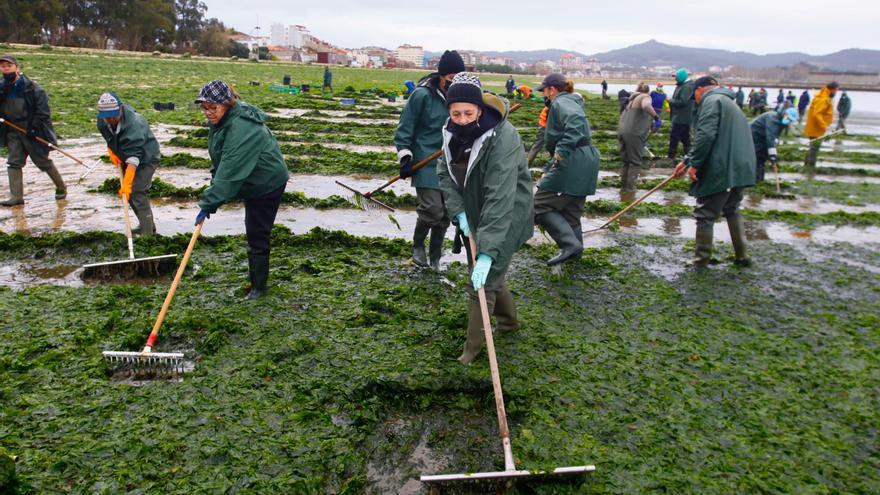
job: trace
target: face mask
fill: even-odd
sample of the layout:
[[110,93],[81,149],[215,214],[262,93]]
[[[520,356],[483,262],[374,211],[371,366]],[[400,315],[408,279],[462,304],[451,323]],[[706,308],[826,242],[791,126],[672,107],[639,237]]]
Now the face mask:
[[472,141],[480,135],[482,130],[479,125],[479,118],[474,121],[464,125],[460,125],[456,124],[450,120],[448,130],[458,139],[462,141]]
[[550,107],[552,102],[550,98],[545,97],[544,100],[544,105],[549,108]]
[[14,82],[17,77],[17,73],[13,72],[9,73],[7,73],[3,74],[3,78],[5,82],[10,83]]

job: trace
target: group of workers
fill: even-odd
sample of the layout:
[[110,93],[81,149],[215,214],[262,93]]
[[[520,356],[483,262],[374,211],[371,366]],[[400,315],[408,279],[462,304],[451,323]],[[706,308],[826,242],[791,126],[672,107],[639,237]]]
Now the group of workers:
[[[582,96],[574,91],[574,83],[556,72],[545,77],[538,89],[544,97],[540,146],[528,156],[518,133],[508,119],[509,101],[484,90],[478,75],[467,73],[461,56],[456,51],[445,51],[436,70],[416,83],[402,112],[394,138],[402,179],[410,178],[418,200],[411,259],[419,266],[438,268],[448,227],[453,223],[457,236],[473,240],[475,251],[466,243],[470,273],[467,337],[459,360],[466,364],[474,360],[483,346],[482,320],[476,291],[484,288],[490,313],[496,317],[498,332],[519,328],[515,302],[504,277],[515,252],[533,235],[535,225],[540,225],[561,249],[547,263],[552,266],[580,258],[583,251],[582,216],[586,197],[596,193],[600,156],[593,143]],[[740,206],[744,189],[761,179],[764,161],[775,160],[778,131],[798,119],[796,109],[766,113],[749,125],[734,92],[707,75],[691,81],[683,68],[676,73],[676,89],[668,102],[672,125],[668,157],[674,159],[680,142],[686,155],[674,169],[674,176],[687,175],[693,182],[691,192],[698,199],[694,214],[697,224],[694,266],[705,267],[711,258],[714,221],[722,214],[727,220],[738,265],[749,265]],[[208,122],[212,182],[199,199],[195,225],[200,225],[224,203],[238,199],[244,201],[250,288],[245,298],[254,299],[267,292],[271,230],[290,174],[264,112],[244,101],[225,81],[215,80],[202,87],[196,100]],[[15,56],[1,56],[0,117],[23,128],[23,134],[0,124],[0,143],[7,145],[10,198],[1,204],[8,207],[24,203],[22,169],[28,156],[54,180],[57,200],[66,197],[66,188],[43,142],[56,144],[46,92],[20,72]],[[156,230],[147,192],[160,157],[158,144],[145,118],[116,94],[108,91],[99,97],[97,127],[120,174],[120,196],[127,199],[139,222],[139,235],[153,235]],[[647,84],[640,84],[621,110],[619,133],[624,188],[634,190],[645,144],[667,102],[660,86],[652,94]],[[822,136],[831,121],[831,102],[838,86],[832,82],[814,98],[804,133],[809,137]],[[549,158],[535,190],[529,170],[529,161],[544,150]],[[421,168],[414,167],[438,149],[441,156]],[[819,146],[810,146],[813,163]]]

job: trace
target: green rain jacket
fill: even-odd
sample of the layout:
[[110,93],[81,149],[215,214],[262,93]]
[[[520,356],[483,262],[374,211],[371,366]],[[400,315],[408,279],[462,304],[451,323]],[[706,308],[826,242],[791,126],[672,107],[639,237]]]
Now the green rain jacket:
[[[398,127],[394,139],[394,143],[398,151],[398,159],[407,156],[412,156],[413,165],[424,159],[441,148],[443,141],[441,130],[449,115],[447,110],[445,97],[437,86],[437,77],[431,77],[423,80],[410,96],[400,118]],[[437,173],[437,159],[415,172],[412,178],[412,186],[417,188],[440,189]]]
[[236,105],[230,109],[219,124],[210,126],[208,140],[209,152],[212,163],[211,171],[212,177],[211,185],[205,190],[199,202],[199,207],[211,213],[215,212],[220,205],[234,199],[249,199],[259,197],[271,192],[285,184],[289,176],[288,169],[276,140],[266,125],[267,117],[261,110],[243,101],[238,101]]
[[552,101],[548,115],[545,137],[545,146],[552,156],[559,155],[562,159],[552,163],[538,184],[538,189],[574,196],[586,196],[595,194],[598,178],[600,155],[597,149],[591,144],[591,130],[584,112],[582,96],[561,91]]
[[505,272],[514,253],[532,237],[534,231],[532,182],[522,142],[514,126],[506,119],[510,104],[506,100],[490,93],[483,93],[483,99],[487,111],[496,111],[503,117],[499,124],[476,139],[472,147],[464,184],[458,184],[451,170],[449,145],[452,135],[443,127],[442,132],[444,152],[438,160],[439,164],[437,171],[448,215],[451,219],[464,210],[477,246],[477,252],[489,255],[493,261],[487,280],[490,284]]
[[838,102],[837,108],[839,116],[844,119],[848,117],[851,111],[851,100],[845,92],[840,98]]
[[682,83],[677,83],[676,88],[670,101],[671,116],[670,120],[672,124],[691,125],[693,121],[693,116],[695,108],[695,104],[693,100],[693,96],[694,90],[692,81],[686,81]]
[[779,135],[786,126],[782,124],[780,113],[774,111],[770,111],[764,113],[753,120],[750,125],[753,143],[756,150],[768,150],[772,148],[776,148]]
[[692,184],[690,194],[696,197],[705,197],[731,188],[753,186],[756,180],[756,155],[748,121],[743,113],[734,102],[734,93],[727,88],[717,88],[704,94],[701,103],[695,128],[695,140],[687,162],[688,166],[696,168],[698,180]]
[[99,118],[97,124],[97,128],[107,143],[109,148],[125,163],[129,163],[131,158],[136,158],[136,163],[145,165],[158,164],[160,157],[160,152],[158,143],[144,117],[138,113],[127,103],[122,103],[123,115],[118,133],[114,133],[109,125]]
[[[57,137],[51,119],[51,114],[47,92],[39,85],[21,73],[20,77],[24,84],[22,97],[24,98],[27,112],[26,130],[36,130],[36,135],[53,144],[57,144]],[[6,137],[8,132],[18,132],[4,124],[0,124],[0,146],[6,147],[7,143]],[[50,148],[36,140],[32,140],[33,147],[42,152],[43,156],[48,156]],[[0,80],[0,104],[6,97],[6,93],[2,90],[5,84]]]

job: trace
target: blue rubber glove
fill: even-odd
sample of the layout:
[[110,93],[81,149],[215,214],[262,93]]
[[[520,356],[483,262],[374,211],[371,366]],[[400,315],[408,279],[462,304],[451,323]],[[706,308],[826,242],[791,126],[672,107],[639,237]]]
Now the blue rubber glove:
[[480,253],[477,257],[476,262],[471,275],[472,284],[475,290],[478,290],[484,286],[490,270],[493,260],[488,254]]
[[459,229],[461,230],[465,237],[470,237],[470,231],[465,212],[461,212],[455,216],[457,221]]
[[208,211],[204,210],[200,210],[196,218],[195,223],[194,225],[198,226],[201,223],[206,219],[210,217],[210,213]]

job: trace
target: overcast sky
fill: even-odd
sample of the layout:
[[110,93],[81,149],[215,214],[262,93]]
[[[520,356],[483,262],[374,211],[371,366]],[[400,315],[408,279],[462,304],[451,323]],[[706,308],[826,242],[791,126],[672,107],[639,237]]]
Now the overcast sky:
[[330,0],[306,3],[263,0],[206,0],[209,17],[215,17],[240,31],[254,35],[257,24],[268,37],[270,24],[276,23],[305,25],[315,36],[347,49],[375,45],[392,49],[403,43],[420,45],[433,52],[448,48],[480,50],[527,50],[558,48],[592,54],[643,42],[653,38],[665,43],[685,46],[747,51],[760,54],[799,51],[819,56],[846,48],[880,49],[877,26],[880,21],[880,3],[875,0],[796,1],[788,0],[701,1],[685,0],[658,2],[622,2],[618,0],[583,2],[517,2],[494,0],[479,0],[467,2],[425,2]]

